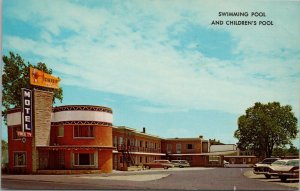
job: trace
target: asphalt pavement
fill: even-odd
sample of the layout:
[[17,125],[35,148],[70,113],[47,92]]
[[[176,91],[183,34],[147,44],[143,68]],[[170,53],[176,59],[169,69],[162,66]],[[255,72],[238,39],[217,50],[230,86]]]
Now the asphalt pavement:
[[122,171],[114,171],[113,173],[105,174],[92,174],[70,175],[2,175],[2,189],[28,189],[32,190],[39,189],[65,189],[78,190],[93,189],[118,190],[122,189],[151,190],[215,190],[298,190],[299,187],[293,187],[270,182],[263,181],[246,175],[253,169],[247,168],[186,168],[182,169],[178,168],[167,169],[169,170],[158,169],[126,172]]

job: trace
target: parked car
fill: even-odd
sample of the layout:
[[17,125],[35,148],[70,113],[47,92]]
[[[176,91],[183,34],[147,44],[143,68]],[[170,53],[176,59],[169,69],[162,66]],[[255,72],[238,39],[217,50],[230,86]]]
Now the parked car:
[[184,168],[185,167],[190,167],[190,165],[188,161],[186,160],[172,160],[171,163],[176,167]]
[[266,164],[262,166],[256,167],[256,171],[253,172],[256,174],[263,174],[267,179],[271,178],[271,177],[270,173],[269,175],[270,167],[278,166],[282,166],[286,164],[288,160],[276,160],[276,161],[269,165],[270,164]]
[[255,164],[256,165],[260,166],[258,165],[262,164],[271,164],[276,161],[280,159],[281,158],[264,158],[266,159],[262,159],[264,160],[260,162]]
[[152,162],[143,164],[143,167],[148,169],[155,168],[162,168],[166,169],[174,167],[174,165],[168,160],[155,160]]
[[[274,162],[280,159],[281,158],[265,158],[264,160],[260,162],[255,164],[253,167],[253,173],[256,174],[266,174],[269,170],[269,166]],[[270,176],[268,175],[267,175],[266,178]]]
[[271,176],[275,176],[279,177],[282,182],[284,182],[289,178],[298,178],[299,180],[299,159],[291,159],[287,161],[285,165],[277,166],[270,166],[270,170],[268,174]]
[[223,163],[224,167],[228,167],[228,166],[230,163],[228,161],[224,160]]

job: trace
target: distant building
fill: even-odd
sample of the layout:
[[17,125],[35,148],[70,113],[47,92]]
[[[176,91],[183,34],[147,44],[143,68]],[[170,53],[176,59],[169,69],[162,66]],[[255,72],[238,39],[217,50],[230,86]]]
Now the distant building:
[[117,148],[113,153],[113,169],[124,170],[129,166],[139,165],[159,159],[178,160],[187,160],[191,166],[197,167],[214,166],[223,166],[224,155],[237,155],[237,150],[235,145],[210,145],[210,140],[204,140],[202,136],[195,138],[161,138],[155,135],[147,134],[145,128],[140,132],[135,129],[123,126],[118,127],[113,127],[113,145]]
[[237,153],[237,148],[235,144],[223,144],[221,145],[211,145],[210,148],[210,152],[218,152],[231,151],[235,151],[233,152]]
[[127,127],[123,126],[113,127],[113,146],[117,149],[113,151],[113,168],[120,170],[126,170],[128,166],[139,165],[163,158],[165,154],[161,152],[162,146],[160,137],[153,135],[147,134],[145,128],[143,128],[143,131],[139,132],[132,128]]

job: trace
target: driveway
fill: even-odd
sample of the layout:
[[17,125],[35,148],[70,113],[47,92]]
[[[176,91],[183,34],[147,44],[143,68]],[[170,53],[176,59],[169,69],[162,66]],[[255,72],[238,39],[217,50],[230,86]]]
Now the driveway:
[[299,190],[299,179],[293,179],[286,182],[281,182],[279,178],[274,178],[266,179],[264,175],[257,175],[253,173],[252,169],[250,170],[245,172],[244,175],[249,178],[257,180],[271,183],[276,184],[282,185],[285,186],[292,188],[298,188]]
[[31,190],[36,189],[77,189],[81,190],[88,189],[100,189],[111,190],[128,189],[132,190],[136,189],[141,190],[200,190],[299,190],[296,188],[288,187],[283,185],[262,181],[244,176],[245,173],[251,169],[247,168],[183,168],[173,168],[168,170],[158,169],[127,172],[114,171],[113,173],[105,174],[92,174],[70,175],[2,175],[2,189],[27,189]]

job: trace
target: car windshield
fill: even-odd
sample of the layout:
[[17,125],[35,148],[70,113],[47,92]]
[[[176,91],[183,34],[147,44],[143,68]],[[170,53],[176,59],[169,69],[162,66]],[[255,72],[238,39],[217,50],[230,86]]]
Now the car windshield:
[[290,160],[292,161],[288,161],[286,164],[286,166],[299,166],[299,160]]
[[274,162],[273,161],[272,165],[282,165],[286,164],[286,161],[283,161],[279,160]]
[[158,161],[158,163],[168,163],[170,161]]
[[265,159],[260,163],[265,164],[269,164],[276,161],[278,159]]

